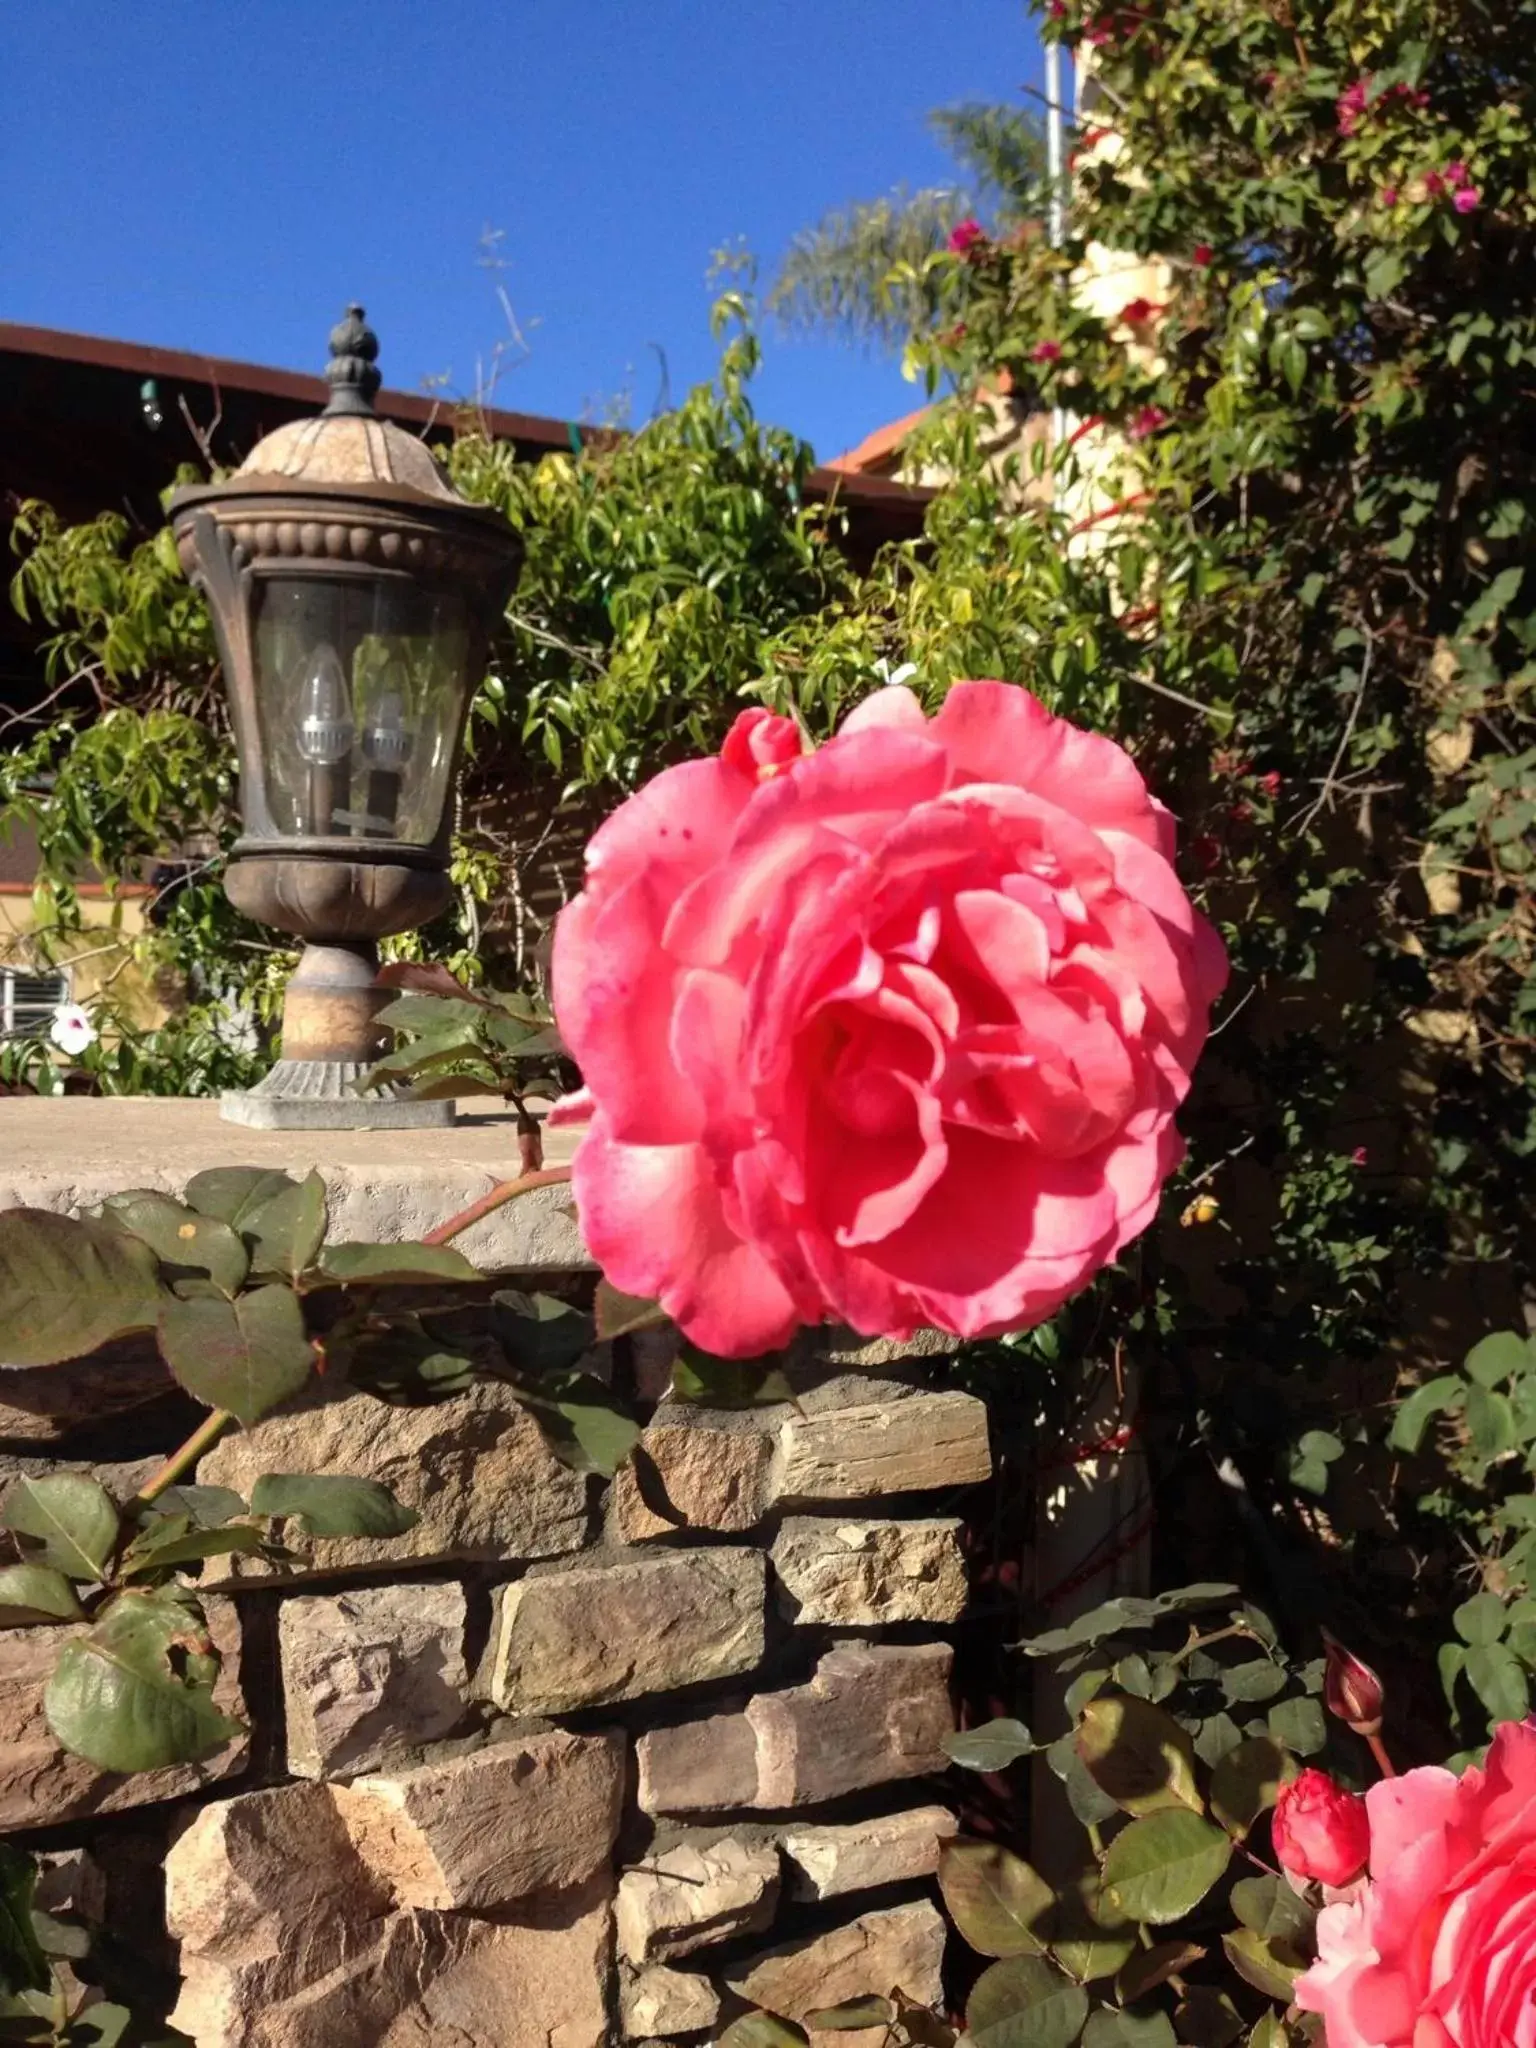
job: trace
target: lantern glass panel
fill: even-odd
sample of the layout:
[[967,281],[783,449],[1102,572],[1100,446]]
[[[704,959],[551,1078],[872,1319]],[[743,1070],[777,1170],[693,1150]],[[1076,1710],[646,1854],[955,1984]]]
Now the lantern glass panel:
[[283,576],[260,580],[255,602],[256,697],[268,811],[280,834],[428,846],[436,837],[448,794],[465,693],[470,640],[463,594],[421,587],[399,578],[329,579],[322,576]]

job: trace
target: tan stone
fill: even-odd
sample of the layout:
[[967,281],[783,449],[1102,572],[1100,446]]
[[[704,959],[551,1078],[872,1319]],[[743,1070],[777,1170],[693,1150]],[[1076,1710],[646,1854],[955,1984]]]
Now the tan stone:
[[[725,1973],[725,1983],[744,2001],[798,2023],[813,2011],[867,1995],[886,1996],[898,1990],[919,2004],[936,2005],[942,1993],[941,1973],[945,1933],[943,1918],[932,1904],[922,1901],[865,1914],[849,1923],[810,1938],[782,1944]],[[822,2035],[824,2040],[859,2041],[860,2034]]]
[[645,1812],[673,1814],[716,1811],[729,1807],[784,1808],[807,1804],[888,1781],[942,1771],[949,1765],[941,1744],[954,1727],[947,1684],[953,1651],[942,1643],[905,1646],[844,1643],[825,1653],[808,1684],[753,1696],[742,1712],[650,1731],[639,1742],[639,1802]]
[[637,1743],[638,1797],[641,1810],[649,1814],[717,1811],[754,1804],[757,1784],[756,1735],[744,1712],[717,1715],[644,1733]]
[[583,1735],[557,1730],[506,1739],[471,1753],[394,1776],[369,1776],[332,1788],[337,1812],[358,1854],[388,1887],[394,1904],[401,1908],[490,1910],[538,1893],[579,1885],[607,1861],[618,1827],[624,1768],[622,1738],[615,1734]]
[[171,2023],[189,2033],[201,2048],[453,2048],[606,2048],[611,1929],[607,1880],[600,1876],[578,1893],[553,1895],[520,1920],[481,1921],[465,1916],[407,1912],[376,1918],[338,1916],[325,1952],[299,1943],[226,1959],[183,1951],[184,1983]]
[[781,1426],[776,1496],[783,1505],[875,1497],[979,1483],[991,1474],[985,1405],[970,1394],[948,1391],[914,1393],[902,1398],[791,1415]]
[[62,1441],[81,1425],[96,1425],[122,1411],[141,1406],[170,1392],[173,1384],[152,1336],[119,1339],[84,1357],[45,1366],[21,1368],[0,1364],[0,1438],[48,1443]]
[[[246,1769],[250,1741],[243,1733],[206,1761],[127,1775],[104,1772],[64,1748],[48,1728],[43,1695],[63,1646],[85,1629],[69,1624],[10,1629],[0,1632],[0,1830],[42,1826],[82,1815],[111,1812],[186,1795]],[[214,1696],[220,1710],[236,1721],[244,1720],[245,1708],[240,1679],[240,1627],[232,1602],[210,1598],[205,1604],[210,1633],[223,1661]]]
[[646,1967],[621,1982],[620,1999],[625,2038],[639,2040],[701,2031],[713,2025],[719,2014],[720,1998],[707,1977],[658,1964]]
[[953,1651],[947,1645],[883,1646],[853,1643],[837,1645],[823,1656],[809,1684],[753,1697],[744,1712],[757,1737],[757,1806],[788,1807],[822,1800],[893,1779],[942,1771],[949,1764],[941,1744],[955,1725],[947,1686]]
[[588,1705],[627,1700],[752,1670],[761,1660],[764,1648],[765,1561],[761,1553],[743,1549],[710,1548],[645,1556],[633,1562],[594,1562],[534,1575],[498,1589],[486,1681],[490,1696],[502,1710],[519,1714],[557,1713]]
[[609,1506],[616,1535],[632,1543],[693,1527],[735,1534],[755,1527],[772,1507],[771,1472],[774,1450],[773,1437],[758,1429],[655,1423],[641,1437],[632,1458],[616,1473]]
[[[394,1844],[369,1825],[350,1833],[342,1809],[358,1789],[303,1783],[252,1794],[200,1809],[166,1860],[167,1920],[182,1944],[183,1990],[172,2021],[205,2048],[495,2048],[603,2048],[611,1948],[611,1873],[605,1864],[576,1889],[542,1890],[485,1922],[465,1914],[395,1908],[403,1867],[421,1854],[420,1801]],[[528,1825],[551,1832],[549,1823],[502,1799],[498,1809],[505,1833],[522,1835],[523,1879],[574,1867],[580,1856],[527,1841]],[[434,1853],[446,1845],[443,1813],[435,1821]],[[476,1866],[483,1881],[497,1852],[493,1845]],[[469,1852],[463,1845],[456,1869],[466,1872]]]
[[467,1675],[464,1660],[465,1597],[461,1585],[410,1580],[386,1586],[288,1598],[281,1603],[279,1629],[289,1771],[300,1777],[345,1776],[373,1770],[393,1755],[450,1733],[464,1716]]
[[949,1623],[957,1620],[965,1608],[968,1592],[958,1519],[911,1521],[850,1521],[828,1517],[790,1519],[782,1525],[771,1552],[782,1608],[796,1623],[841,1626],[880,1626],[903,1622]]
[[956,1816],[941,1806],[927,1806],[852,1824],[798,1827],[783,1833],[781,1847],[791,1866],[791,1895],[801,1900],[822,1900],[855,1891],[933,1875],[937,1870],[941,1843],[957,1834]]
[[808,1333],[812,1353],[827,1362],[868,1371],[899,1365],[911,1360],[951,1356],[959,1347],[959,1341],[948,1333],[921,1327],[908,1338],[864,1337],[847,1326],[829,1324]]
[[[396,1407],[364,1394],[321,1389],[303,1402],[223,1440],[198,1464],[198,1482],[232,1487],[246,1497],[261,1472],[336,1473],[379,1480],[421,1517],[411,1530],[393,1539],[311,1538],[290,1521],[284,1541],[304,1559],[298,1570],[388,1569],[421,1560],[498,1560],[547,1558],[579,1548],[587,1533],[586,1481],[555,1458],[537,1425],[506,1386],[482,1382],[449,1400],[423,1407]],[[263,1578],[283,1568],[239,1556],[226,1562],[231,1578]]]
[[778,1898],[781,1874],[778,1853],[772,1845],[728,1836],[709,1842],[683,1841],[649,1853],[642,1862],[626,1870],[619,1881],[615,1915],[619,1952],[635,1964],[674,1959],[734,1935],[764,1929],[771,1921]]

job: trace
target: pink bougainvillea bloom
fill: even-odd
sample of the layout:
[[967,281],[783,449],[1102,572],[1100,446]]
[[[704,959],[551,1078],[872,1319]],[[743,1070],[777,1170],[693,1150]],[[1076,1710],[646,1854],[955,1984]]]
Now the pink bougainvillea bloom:
[[1365,1799],[1340,1787],[1323,1772],[1309,1767],[1279,1792],[1272,1819],[1272,1835],[1276,1857],[1288,1873],[1338,1889],[1351,1883],[1365,1869],[1370,1843],[1370,1830]]
[[1469,175],[1465,164],[1459,161],[1452,161],[1446,165],[1443,173],[1446,184],[1454,189],[1467,183]]
[[1122,309],[1120,317],[1124,323],[1134,326],[1143,325],[1150,321],[1160,310],[1158,306],[1144,297],[1139,297],[1126,304]]
[[1022,687],[984,680],[956,684],[931,720],[908,688],[888,685],[860,704],[831,741],[762,779],[736,764],[761,759],[761,739],[729,740],[722,756],[665,769],[593,835],[583,892],[560,916],[552,961],[556,1015],[596,1108],[573,1165],[574,1189],[588,1245],[616,1287],[659,1301],[692,1340],[716,1354],[747,1357],[784,1345],[798,1327],[834,1318],[870,1334],[904,1334],[926,1324],[966,1337],[1027,1327],[1049,1316],[1153,1219],[1162,1183],[1184,1150],[1172,1123],[1227,973],[1221,944],[1174,876],[1172,821],[1118,745],[1054,717]]
[[1283,785],[1283,778],[1279,771],[1270,770],[1259,778],[1259,785],[1266,795],[1273,799],[1278,795]]
[[1480,194],[1476,187],[1464,186],[1453,195],[1453,206],[1457,212],[1464,214],[1474,211],[1480,202]]
[[1429,171],[1424,176],[1422,182],[1425,193],[1429,196],[1436,197],[1440,196],[1446,188],[1446,181],[1440,173],[1435,171]]
[[1348,136],[1354,133],[1366,108],[1369,88],[1369,78],[1362,78],[1345,90],[1336,101],[1336,117],[1338,130],[1343,135]]
[[1447,1769],[1426,1766],[1374,1785],[1365,1796],[1370,1832],[1369,1879],[1352,1900],[1327,1906],[1318,1918],[1318,1959],[1294,1986],[1296,2004],[1323,2017],[1328,2048],[1525,2048],[1536,2036],[1536,1720],[1498,1726],[1484,1768],[1471,1767],[1459,1778]]
[[1208,267],[1213,259],[1213,251],[1211,245],[1203,242],[1195,246],[1191,259],[1194,265],[1201,268]]
[[1396,187],[1389,186],[1382,188],[1380,196],[1383,205],[1388,208],[1394,208],[1398,202],[1399,194]]
[[1062,345],[1054,340],[1043,340],[1034,345],[1031,351],[1031,360],[1042,363],[1050,363],[1060,360],[1062,353]]
[[1128,428],[1129,437],[1133,440],[1140,440],[1148,437],[1167,423],[1168,415],[1163,409],[1155,405],[1149,405],[1138,411],[1130,421]]
[[972,217],[965,217],[953,227],[947,239],[947,247],[953,253],[964,256],[987,239],[985,231],[979,222]]

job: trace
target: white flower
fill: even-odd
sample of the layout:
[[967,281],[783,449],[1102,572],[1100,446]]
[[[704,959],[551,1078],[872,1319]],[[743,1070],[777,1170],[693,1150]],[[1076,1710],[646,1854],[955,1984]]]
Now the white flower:
[[887,659],[878,659],[875,664],[876,673],[880,674],[886,686],[897,687],[905,684],[909,679],[918,673],[917,665],[909,661],[892,670]]
[[96,1040],[98,1035],[85,1010],[79,1004],[63,1003],[55,1008],[49,1030],[49,1037],[54,1046],[70,1057],[77,1057]]

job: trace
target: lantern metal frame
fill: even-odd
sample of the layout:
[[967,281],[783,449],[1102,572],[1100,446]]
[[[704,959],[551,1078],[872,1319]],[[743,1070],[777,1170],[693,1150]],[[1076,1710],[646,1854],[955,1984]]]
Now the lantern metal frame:
[[[377,982],[377,939],[418,927],[453,900],[448,867],[457,775],[472,696],[521,563],[521,538],[498,513],[460,500],[427,457],[431,488],[378,475],[373,455],[406,445],[417,474],[426,456],[421,444],[372,413],[376,344],[356,307],[332,335],[332,401],[310,427],[323,437],[332,422],[347,421],[346,445],[312,466],[330,474],[280,473],[260,467],[271,436],[231,480],[178,490],[170,508],[179,561],[208,600],[221,659],[239,765],[242,826],[225,875],[226,895],[246,915],[306,941],[304,953],[285,994],[281,1059],[256,1090],[225,1094],[222,1113],[231,1120],[268,1127],[414,1126],[452,1122],[453,1104],[405,1102],[391,1092],[361,1097],[355,1084],[384,1048],[376,1013],[391,997]],[[256,633],[264,587],[275,578],[378,593],[390,589],[461,598],[468,632],[441,738],[447,761],[440,814],[430,834],[418,841],[285,830],[273,818]],[[366,473],[356,459],[358,419],[370,421]]]

